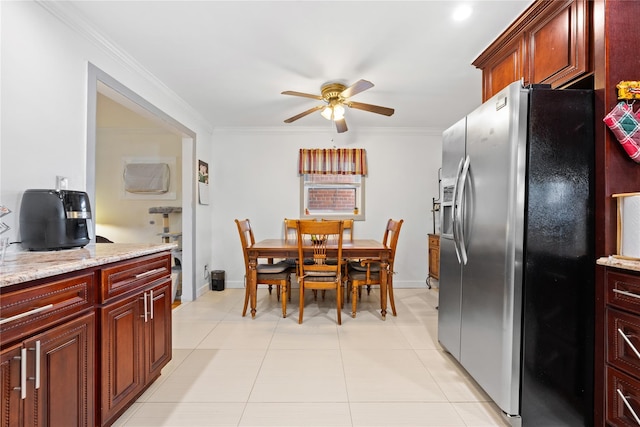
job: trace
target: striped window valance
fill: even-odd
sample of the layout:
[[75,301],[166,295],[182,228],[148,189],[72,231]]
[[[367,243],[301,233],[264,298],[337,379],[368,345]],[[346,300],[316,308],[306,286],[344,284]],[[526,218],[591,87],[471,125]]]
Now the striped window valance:
[[348,175],[367,175],[367,171],[366,154],[365,149],[354,149],[340,148],[338,149],[300,149],[299,158],[299,174],[325,174]]

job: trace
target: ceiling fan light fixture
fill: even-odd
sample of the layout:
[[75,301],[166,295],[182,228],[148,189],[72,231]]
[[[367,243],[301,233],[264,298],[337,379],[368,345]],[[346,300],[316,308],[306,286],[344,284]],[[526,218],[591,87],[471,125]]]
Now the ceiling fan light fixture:
[[342,105],[338,104],[333,107],[333,120],[340,120],[344,118],[345,109]]
[[330,120],[332,119],[333,113],[332,109],[330,106],[326,106],[328,107],[325,107],[321,113],[321,114],[325,119]]

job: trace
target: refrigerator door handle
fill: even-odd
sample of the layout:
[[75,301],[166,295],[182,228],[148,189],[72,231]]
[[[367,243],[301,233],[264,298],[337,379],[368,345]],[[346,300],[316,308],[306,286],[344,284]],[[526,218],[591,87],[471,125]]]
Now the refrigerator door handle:
[[466,155],[460,176],[460,187],[457,196],[458,198],[455,202],[456,206],[455,213],[457,217],[453,225],[459,227],[457,235],[458,243],[460,254],[460,259],[463,265],[466,265],[468,260],[467,252],[465,244],[465,240],[463,224],[463,217],[462,213],[464,208],[463,204],[465,199],[464,196],[466,183],[470,165],[470,157]]
[[452,228],[453,239],[455,252],[459,263],[463,263],[462,262],[459,245],[458,226],[456,221],[458,217],[457,213],[458,205],[457,203],[458,197],[457,197],[460,179],[465,159],[461,158],[458,165],[457,169],[452,198],[451,220]]

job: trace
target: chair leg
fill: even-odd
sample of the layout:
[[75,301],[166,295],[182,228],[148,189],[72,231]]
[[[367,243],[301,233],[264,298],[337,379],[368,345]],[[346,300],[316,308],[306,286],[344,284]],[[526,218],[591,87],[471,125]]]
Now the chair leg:
[[387,287],[393,316],[397,316],[394,298],[393,289],[393,284],[392,280],[389,282]]
[[337,317],[337,321],[338,325],[341,325],[342,297],[342,295],[343,289],[341,284],[338,284],[338,286],[336,290],[337,295],[336,296]]
[[356,317],[357,302],[358,296],[358,292],[360,288],[359,286],[353,286],[353,283],[352,286],[352,298],[351,296],[352,302],[352,318]]
[[242,313],[243,318],[246,314],[247,308],[248,308],[249,296],[249,288],[247,287],[245,287],[245,294],[244,305]]
[[282,296],[281,300],[282,306],[282,312],[283,318],[286,318],[287,312],[287,302],[288,284],[286,284],[282,286]]
[[304,303],[304,286],[302,280],[299,284],[299,324],[302,324],[303,317]]
[[270,296],[272,293],[272,285],[268,285],[268,289]]

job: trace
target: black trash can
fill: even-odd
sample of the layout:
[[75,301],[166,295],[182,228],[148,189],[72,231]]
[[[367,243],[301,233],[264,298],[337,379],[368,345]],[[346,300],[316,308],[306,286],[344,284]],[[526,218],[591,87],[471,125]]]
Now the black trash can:
[[225,271],[223,270],[213,270],[210,275],[211,281],[211,290],[217,291],[221,291],[224,290],[225,286]]

